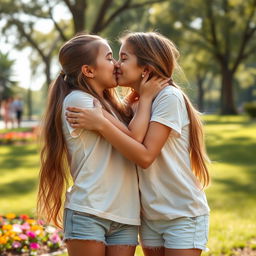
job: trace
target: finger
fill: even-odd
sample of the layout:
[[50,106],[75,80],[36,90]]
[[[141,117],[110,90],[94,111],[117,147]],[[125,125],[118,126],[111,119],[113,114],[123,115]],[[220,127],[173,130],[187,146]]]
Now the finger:
[[78,122],[79,120],[75,118],[66,118],[67,121],[71,124],[79,123]]
[[71,127],[74,128],[80,128],[80,124],[76,124],[78,123],[74,124],[70,124]]
[[149,77],[149,73],[147,72],[144,76],[141,82],[141,84],[145,84]]
[[66,109],[69,111],[74,112],[78,112],[76,113],[81,112],[82,112],[83,109],[82,108],[74,107],[67,107]]
[[65,115],[68,117],[73,118],[71,117],[75,118],[79,118],[81,114],[79,113],[71,112],[67,111],[66,113],[65,111]]

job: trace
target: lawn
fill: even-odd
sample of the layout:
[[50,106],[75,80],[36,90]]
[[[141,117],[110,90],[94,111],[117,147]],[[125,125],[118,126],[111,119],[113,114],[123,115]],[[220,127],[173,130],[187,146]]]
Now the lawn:
[[[241,116],[233,117],[205,116],[207,148],[212,161],[211,170],[212,182],[210,187],[206,191],[211,209],[211,226],[208,246],[211,250],[203,255],[210,255],[214,256],[225,255],[233,255],[232,249],[247,247],[256,248],[255,240],[256,236],[256,188],[255,184],[256,176],[256,123],[251,121],[246,117]],[[0,214],[4,214],[9,212],[33,214],[35,209],[35,204],[39,159],[38,150],[36,144],[30,144],[28,145],[6,146],[0,145],[0,171],[1,175],[0,184]],[[141,248],[137,247],[137,256],[142,256]]]

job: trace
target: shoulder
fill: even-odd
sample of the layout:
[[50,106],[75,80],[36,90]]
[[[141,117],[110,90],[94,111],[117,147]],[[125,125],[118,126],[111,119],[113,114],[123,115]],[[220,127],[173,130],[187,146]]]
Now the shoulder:
[[177,102],[181,102],[182,103],[184,101],[183,96],[181,90],[173,86],[168,86],[161,90],[155,99],[153,103],[153,105],[156,104],[154,105],[161,103],[165,103],[169,105],[170,104]]
[[91,95],[85,92],[78,90],[74,90],[66,96],[63,103],[65,104],[63,105],[68,105],[72,104],[74,106],[84,105],[85,102],[93,105],[93,101],[94,97]]

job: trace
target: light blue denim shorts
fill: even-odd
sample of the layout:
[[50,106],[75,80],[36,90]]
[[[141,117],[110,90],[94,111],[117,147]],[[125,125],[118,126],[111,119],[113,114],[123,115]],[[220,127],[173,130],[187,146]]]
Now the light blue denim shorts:
[[155,221],[142,218],[142,224],[139,231],[141,245],[144,247],[163,247],[173,249],[190,249],[195,248],[207,251],[209,250],[206,246],[208,240],[209,220],[209,215],[201,215],[203,216],[191,217],[183,217],[171,220],[159,220]]
[[64,211],[64,216],[63,220],[64,224],[64,241],[72,239],[87,240],[93,240],[97,241],[102,242],[106,245],[129,245],[134,246],[138,245],[138,230],[139,226],[124,224],[101,218],[94,215],[76,211],[66,208]]

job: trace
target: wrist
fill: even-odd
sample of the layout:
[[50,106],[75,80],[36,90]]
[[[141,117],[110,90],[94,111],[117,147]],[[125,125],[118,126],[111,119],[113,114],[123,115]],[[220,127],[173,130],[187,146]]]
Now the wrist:
[[107,129],[109,122],[109,120],[107,118],[103,117],[98,123],[97,127],[97,131],[100,133],[101,133],[106,129]]
[[144,95],[145,96],[142,95],[139,100],[140,103],[151,103],[153,99],[153,96],[147,95],[148,96]]

